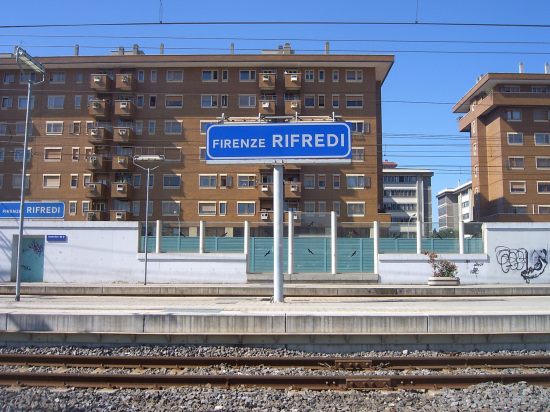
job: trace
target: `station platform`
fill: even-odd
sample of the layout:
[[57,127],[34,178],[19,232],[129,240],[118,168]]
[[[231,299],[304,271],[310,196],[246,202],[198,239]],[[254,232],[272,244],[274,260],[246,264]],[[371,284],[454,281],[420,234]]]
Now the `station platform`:
[[395,349],[399,348],[452,350],[539,349],[550,350],[550,285],[529,285],[511,286],[495,285],[450,287],[361,285],[299,285],[285,286],[285,302],[275,303],[271,300],[272,285],[80,285],[22,284],[20,301],[15,301],[15,284],[3,284],[0,288],[0,344],[46,344],[52,342],[98,344],[219,344],[258,345],[330,352]]

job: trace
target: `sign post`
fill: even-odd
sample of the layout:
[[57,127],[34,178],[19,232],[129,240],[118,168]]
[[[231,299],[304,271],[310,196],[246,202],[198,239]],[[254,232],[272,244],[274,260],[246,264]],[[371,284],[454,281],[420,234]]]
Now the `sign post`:
[[351,163],[351,130],[349,124],[338,122],[320,122],[316,123],[294,123],[212,124],[208,126],[206,138],[206,164],[273,164],[273,172],[274,244],[274,302],[284,302],[283,289],[284,280],[283,271],[283,205],[284,201],[283,178],[284,164],[331,163]]

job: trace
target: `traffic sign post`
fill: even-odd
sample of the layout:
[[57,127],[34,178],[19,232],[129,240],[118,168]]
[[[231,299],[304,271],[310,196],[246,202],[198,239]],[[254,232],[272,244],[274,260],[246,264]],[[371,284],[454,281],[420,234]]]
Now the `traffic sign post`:
[[212,124],[207,127],[206,142],[206,164],[273,164],[273,174],[274,240],[274,302],[284,302],[283,289],[283,205],[284,201],[283,180],[283,164],[330,163],[351,163],[351,129],[349,123],[337,122],[314,122],[310,123],[294,123]]

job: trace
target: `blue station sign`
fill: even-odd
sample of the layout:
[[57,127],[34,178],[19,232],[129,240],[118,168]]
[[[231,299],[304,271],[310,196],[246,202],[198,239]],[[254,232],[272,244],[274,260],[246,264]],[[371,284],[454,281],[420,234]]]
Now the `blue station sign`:
[[[24,207],[25,207],[24,218],[35,219],[35,218],[46,219],[63,219],[65,215],[65,202],[25,202]],[[0,202],[0,218],[20,218],[20,202]]]
[[214,164],[255,163],[347,163],[351,162],[351,129],[349,123],[339,122],[321,122],[317,123],[268,123],[240,124],[212,124],[208,126],[206,138],[206,162]]

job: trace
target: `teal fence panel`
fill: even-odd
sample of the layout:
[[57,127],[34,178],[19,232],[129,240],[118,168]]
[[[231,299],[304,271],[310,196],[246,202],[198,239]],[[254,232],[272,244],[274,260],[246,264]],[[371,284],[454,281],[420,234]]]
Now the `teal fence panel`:
[[442,238],[444,239],[436,238],[422,238],[422,250],[426,250],[430,252],[443,253],[460,253],[459,244],[459,238]]
[[[148,236],[147,243],[147,248],[148,252],[155,252],[156,248],[156,237],[154,236]],[[145,250],[145,235],[141,237],[140,247],[139,249],[142,254]]]
[[416,253],[417,249],[416,243],[416,239],[412,238],[381,238],[379,241],[379,247],[380,253]]
[[240,237],[237,238],[233,237],[205,237],[205,252],[215,253],[213,252],[222,253],[244,253],[244,238]]
[[365,272],[370,273],[374,272],[374,239],[370,238],[337,238],[337,272],[342,273],[360,273]]
[[165,253],[175,253],[179,252],[186,253],[199,253],[199,246],[200,242],[198,237],[171,236],[163,236],[161,246],[161,251]]
[[330,272],[331,268],[331,249],[330,238],[308,237],[302,238],[294,238],[294,273],[323,273]]
[[[274,268],[273,237],[263,237],[259,238],[250,238],[250,244],[249,267],[249,272],[254,273],[264,273],[273,272]],[[287,252],[287,239],[283,239],[283,263],[285,269],[288,265]]]
[[482,238],[469,238],[465,239],[465,253],[484,253],[484,243]]

